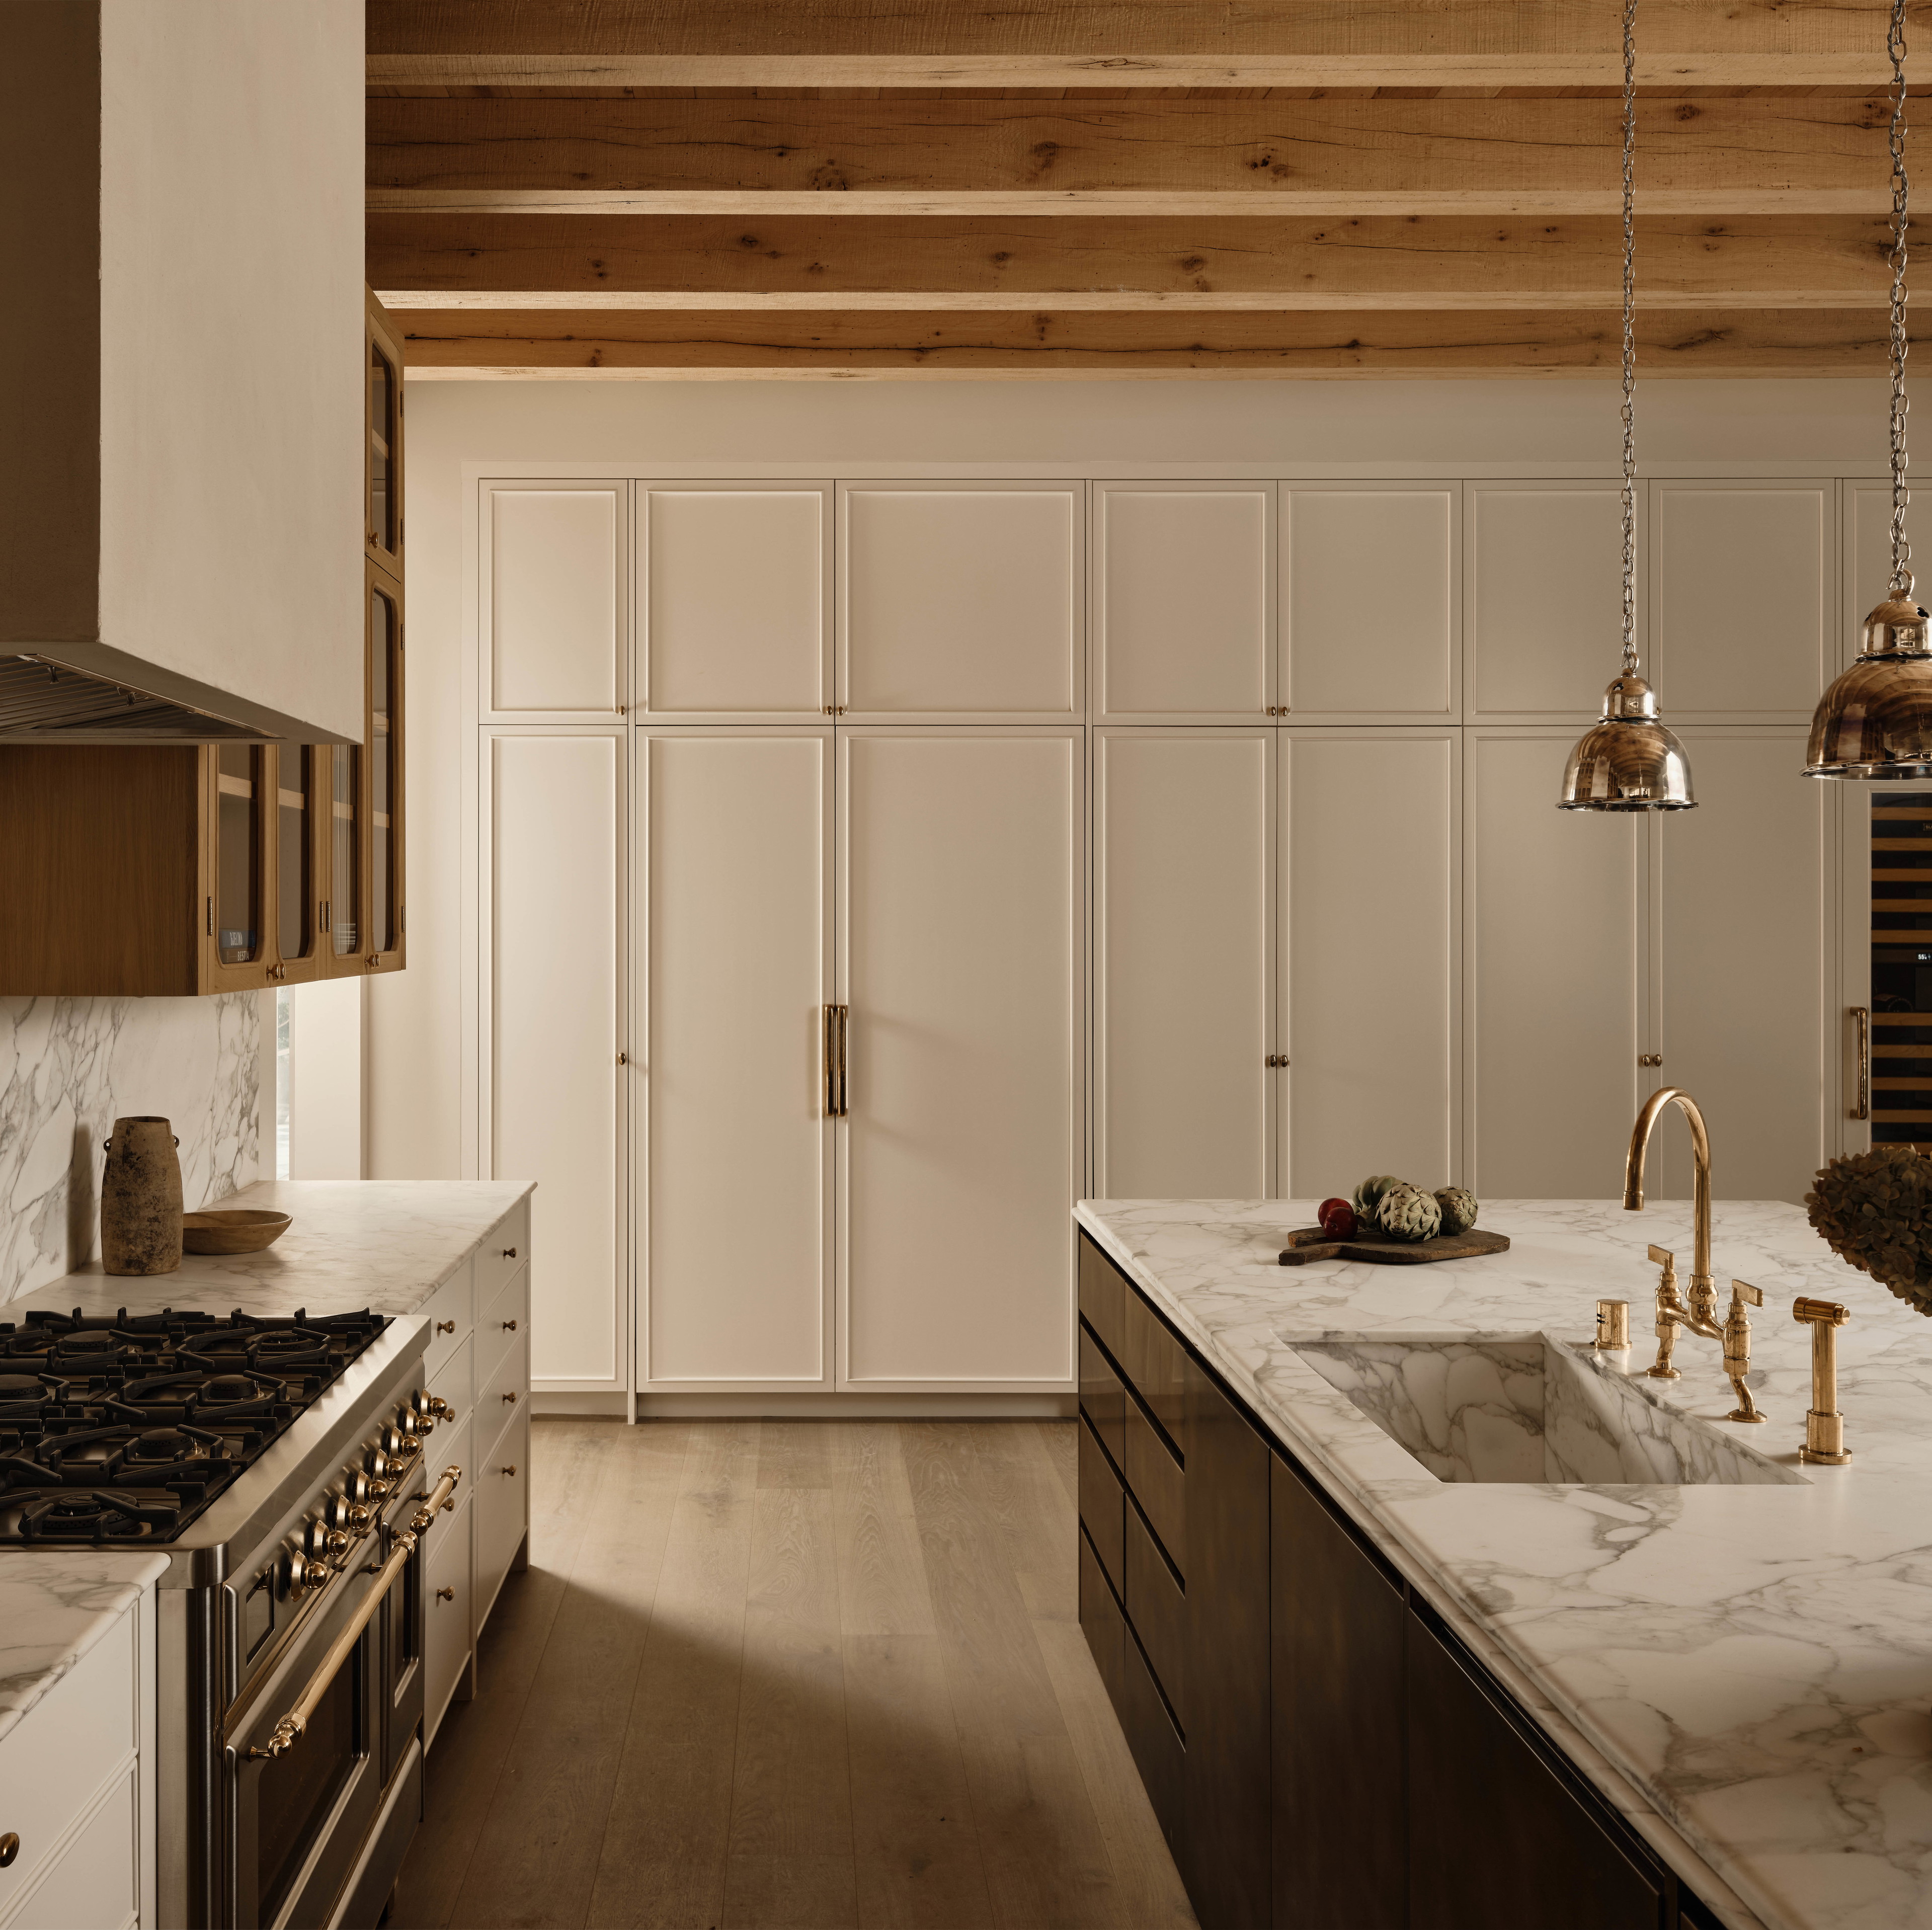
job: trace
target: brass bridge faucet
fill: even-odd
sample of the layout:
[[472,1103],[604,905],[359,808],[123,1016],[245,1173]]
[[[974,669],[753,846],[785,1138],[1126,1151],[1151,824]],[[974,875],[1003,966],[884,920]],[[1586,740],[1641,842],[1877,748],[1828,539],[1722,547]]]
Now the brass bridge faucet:
[[1717,1297],[1711,1274],[1711,1207],[1709,1143],[1704,1117],[1691,1095],[1679,1088],[1664,1086],[1650,1096],[1635,1123],[1627,1157],[1624,1203],[1626,1211],[1641,1211],[1645,1203],[1643,1184],[1648,1144],[1657,1119],[1666,1106],[1674,1102],[1683,1112],[1690,1130],[1694,1154],[1694,1253],[1688,1300],[1679,1294],[1673,1253],[1654,1244],[1648,1248],[1649,1258],[1664,1269],[1656,1291],[1658,1358],[1647,1374],[1666,1381],[1680,1377],[1671,1359],[1678,1328],[1720,1342],[1724,1349],[1724,1370],[1737,1396],[1738,1405],[1726,1418],[1756,1424],[1764,1421],[1745,1383],[1750,1366],[1750,1329],[1747,1306],[1762,1304],[1760,1289],[1735,1280],[1728,1316],[1720,1325],[1717,1320]]

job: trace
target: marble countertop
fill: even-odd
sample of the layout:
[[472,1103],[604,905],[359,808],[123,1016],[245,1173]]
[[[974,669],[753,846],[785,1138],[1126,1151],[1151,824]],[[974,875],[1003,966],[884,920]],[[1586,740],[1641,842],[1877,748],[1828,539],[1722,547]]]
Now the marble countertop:
[[187,1255],[178,1271],[132,1278],[104,1275],[98,1262],[0,1306],[0,1320],[17,1318],[27,1308],[146,1313],[172,1306],[225,1313],[237,1308],[260,1316],[370,1310],[392,1316],[417,1313],[534,1185],[525,1181],[260,1181],[219,1201],[219,1209],[254,1208],[287,1212],[292,1224],[274,1245],[260,1253],[225,1256]]
[[[1724,1301],[1734,1276],[1764,1290],[1753,1320],[1753,1392],[1767,1424],[1735,1424],[1714,1343],[1681,1337],[1676,1382],[1651,1381],[1652,1242],[1675,1249],[1688,1274],[1689,1205],[1662,1202],[1632,1214],[1614,1202],[1484,1202],[1480,1225],[1511,1237],[1509,1253],[1423,1268],[1328,1262],[1283,1269],[1276,1260],[1285,1231],[1312,1223],[1313,1202],[1085,1201],[1077,1218],[1516,1691],[1582,1768],[1728,1923],[1748,1930],[1929,1930],[1932,1896],[1932,1323],[1830,1253],[1795,1205],[1722,1202],[1714,1209],[1713,1271]],[[1520,1480],[1508,1485],[1437,1479],[1294,1348],[1314,1341],[1372,1376],[1374,1352],[1332,1346],[1342,1339],[1550,1339],[1588,1351],[1599,1295],[1631,1302],[1629,1355],[1586,1355],[1598,1366],[1629,1373],[1666,1433],[1690,1415],[1727,1439],[1717,1457],[1756,1471],[1748,1485]],[[1802,1467],[1797,1457],[1810,1400],[1809,1331],[1790,1316],[1799,1294],[1843,1301],[1854,1317],[1839,1333],[1839,1390],[1852,1465]]]
[[169,1564],[166,1553],[9,1550],[0,1563],[0,1739],[94,1646]]

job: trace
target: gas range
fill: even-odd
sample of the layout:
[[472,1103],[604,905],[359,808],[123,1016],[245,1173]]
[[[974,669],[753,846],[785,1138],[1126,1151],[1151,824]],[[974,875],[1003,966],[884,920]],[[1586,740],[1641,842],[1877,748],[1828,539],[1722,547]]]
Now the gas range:
[[387,1318],[370,1312],[272,1319],[170,1310],[131,1316],[124,1309],[112,1317],[29,1311],[22,1325],[0,1324],[0,1545],[104,1545],[175,1540],[268,1449],[385,1331]]

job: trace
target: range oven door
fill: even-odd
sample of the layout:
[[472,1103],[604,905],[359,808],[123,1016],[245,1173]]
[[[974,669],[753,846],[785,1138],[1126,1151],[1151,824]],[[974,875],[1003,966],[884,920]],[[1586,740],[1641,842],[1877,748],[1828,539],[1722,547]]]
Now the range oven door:
[[[227,1733],[224,1754],[230,1851],[227,1922],[238,1930],[323,1930],[380,1813],[388,1772],[406,1751],[410,1736],[390,1734],[396,1699],[389,1681],[390,1664],[407,1647],[406,1620],[412,1612],[420,1628],[421,1554],[412,1535],[386,1530],[358,1543],[350,1570],[331,1586],[328,1602],[257,1687]],[[307,1712],[292,1733],[291,1711]]]

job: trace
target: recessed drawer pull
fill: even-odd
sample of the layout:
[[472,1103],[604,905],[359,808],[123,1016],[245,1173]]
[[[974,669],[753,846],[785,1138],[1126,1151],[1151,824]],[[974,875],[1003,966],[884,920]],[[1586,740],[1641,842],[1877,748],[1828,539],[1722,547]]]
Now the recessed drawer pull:
[[454,1333],[456,1324],[453,1319],[447,1322],[440,1321],[435,1322],[435,1328],[437,1332],[451,1334]]
[[513,1332],[518,1330],[518,1322],[516,1319],[513,1319],[502,1322],[502,1330]]
[[437,1599],[443,1601],[453,1601],[454,1598],[454,1587],[442,1586],[435,1590]]

